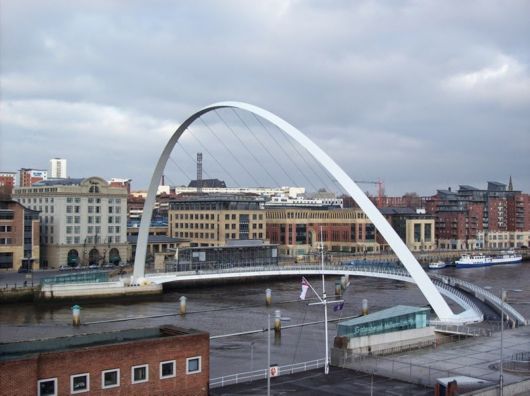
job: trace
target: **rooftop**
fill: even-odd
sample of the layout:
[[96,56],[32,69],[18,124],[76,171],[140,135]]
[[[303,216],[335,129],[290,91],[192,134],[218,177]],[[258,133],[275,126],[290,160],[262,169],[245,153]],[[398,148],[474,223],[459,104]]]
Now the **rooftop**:
[[202,333],[200,330],[182,328],[170,325],[164,325],[159,327],[123,330],[117,331],[77,335],[72,336],[7,343],[0,344],[0,360],[9,360],[36,353],[48,352],[52,352],[112,344],[165,337],[170,337]]

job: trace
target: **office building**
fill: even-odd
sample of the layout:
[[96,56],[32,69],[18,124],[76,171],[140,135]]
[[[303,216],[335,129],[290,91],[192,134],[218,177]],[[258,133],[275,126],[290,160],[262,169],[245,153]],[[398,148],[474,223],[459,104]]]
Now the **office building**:
[[273,206],[266,208],[267,237],[273,245],[278,243],[281,255],[298,256],[314,253],[319,249],[321,237],[326,250],[331,251],[349,253],[359,253],[378,252],[381,248],[376,239],[377,232],[375,227],[361,210],[356,208],[347,208],[303,206],[298,207],[290,206],[283,207]]
[[40,212],[41,230],[41,265],[48,268],[56,268],[62,265],[100,265],[110,262],[115,264],[127,258],[126,223],[127,225],[126,213],[127,189],[120,187],[111,187],[104,179],[97,177],[83,178],[53,179],[37,183],[30,187],[19,187],[14,190],[13,199],[24,205]]
[[179,196],[169,204],[169,235],[173,237],[190,239],[191,246],[224,246],[230,240],[266,239],[266,224],[264,204],[264,198],[250,195],[213,195],[203,194],[198,195]]

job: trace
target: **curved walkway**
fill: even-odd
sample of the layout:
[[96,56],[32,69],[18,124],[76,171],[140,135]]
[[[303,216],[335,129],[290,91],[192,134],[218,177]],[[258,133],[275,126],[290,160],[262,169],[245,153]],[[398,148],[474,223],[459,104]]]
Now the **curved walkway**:
[[[413,278],[402,268],[397,265],[390,264],[385,266],[365,264],[349,265],[326,265],[323,272],[319,265],[300,264],[302,265],[289,265],[274,267],[269,266],[253,267],[232,267],[195,271],[177,272],[146,275],[146,279],[152,282],[160,284],[171,282],[180,282],[198,280],[205,280],[256,277],[306,275],[331,275],[340,276],[344,275],[353,276],[362,276],[396,280],[411,283],[415,283]],[[450,277],[432,274],[433,281],[439,292],[459,305],[464,311],[451,320],[440,320],[440,323],[447,323],[462,324],[480,322],[484,319],[482,312],[469,296],[456,288],[464,286],[471,291],[479,298],[494,301],[499,298],[475,285]],[[512,307],[505,303],[503,308],[522,324],[526,324],[526,320]]]

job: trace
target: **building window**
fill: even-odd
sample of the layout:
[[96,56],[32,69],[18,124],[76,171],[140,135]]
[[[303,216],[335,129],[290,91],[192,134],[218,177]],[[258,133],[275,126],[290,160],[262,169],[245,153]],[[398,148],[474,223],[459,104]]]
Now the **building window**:
[[102,371],[101,384],[102,389],[112,388],[121,386],[120,385],[120,369],[111,369],[113,370],[108,370]]
[[38,396],[57,396],[58,392],[57,391],[57,378],[48,378],[50,379],[46,379],[40,380],[38,382]]
[[171,378],[176,376],[176,372],[175,368],[176,366],[176,362],[177,361],[173,360],[172,361],[168,361],[160,362],[160,379]]
[[201,357],[199,356],[197,357],[187,358],[186,361],[186,374],[191,374],[200,373],[201,371]]
[[145,365],[133,366],[131,369],[131,374],[132,382],[133,384],[147,382],[148,380],[148,366],[147,364]]
[[89,391],[90,387],[89,386],[89,373],[85,373],[83,374],[71,375],[70,378],[71,390],[70,390],[72,394],[80,393]]

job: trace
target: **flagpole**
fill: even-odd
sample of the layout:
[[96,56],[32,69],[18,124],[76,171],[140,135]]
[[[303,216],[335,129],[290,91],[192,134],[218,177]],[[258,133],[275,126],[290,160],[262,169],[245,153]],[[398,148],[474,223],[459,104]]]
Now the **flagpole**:
[[325,290],[324,262],[324,251],[322,226],[320,227],[321,251],[321,258],[322,280],[322,299],[324,307],[325,336],[325,357],[324,372],[326,376],[329,372],[329,358],[328,335],[328,329],[327,306],[327,298]]

